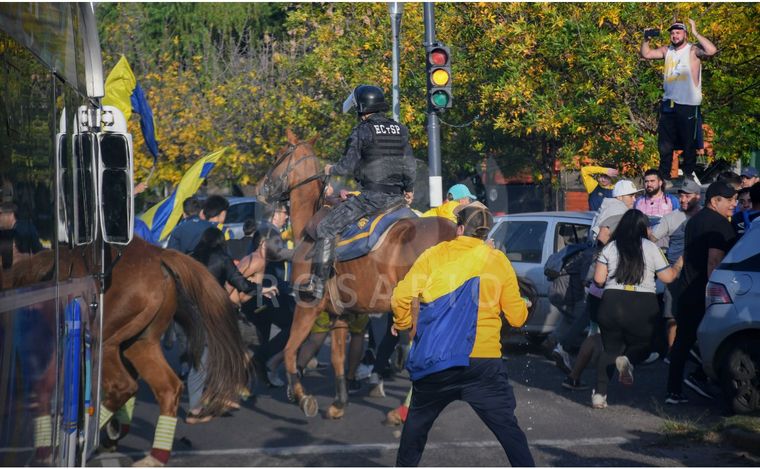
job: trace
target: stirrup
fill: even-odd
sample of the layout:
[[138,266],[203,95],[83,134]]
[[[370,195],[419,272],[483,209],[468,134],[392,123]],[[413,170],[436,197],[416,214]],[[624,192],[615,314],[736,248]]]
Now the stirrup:
[[325,282],[320,279],[316,276],[312,275],[307,282],[292,285],[292,289],[300,293],[309,295],[316,299],[320,299],[324,297],[325,287]]

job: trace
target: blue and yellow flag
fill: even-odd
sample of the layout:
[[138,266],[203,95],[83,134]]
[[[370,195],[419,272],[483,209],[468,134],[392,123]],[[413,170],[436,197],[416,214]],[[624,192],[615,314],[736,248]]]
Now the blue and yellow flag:
[[152,235],[152,239],[161,242],[166,239],[177,224],[183,212],[183,204],[186,199],[192,197],[214,167],[219,158],[226,152],[228,148],[223,148],[200,159],[189,168],[171,195],[146,211],[140,217],[147,225]]
[[154,163],[158,156],[158,145],[156,139],[153,114],[142,89],[138,83],[124,55],[119,60],[106,79],[105,86],[105,94],[102,104],[117,107],[124,115],[128,122],[133,111],[140,115],[140,124],[146,145],[154,159]]

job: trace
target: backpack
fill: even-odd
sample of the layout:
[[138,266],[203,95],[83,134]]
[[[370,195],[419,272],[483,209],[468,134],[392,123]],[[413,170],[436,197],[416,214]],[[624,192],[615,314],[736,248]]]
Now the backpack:
[[569,245],[550,256],[545,265],[544,274],[551,282],[549,287],[548,296],[549,302],[560,310],[570,307],[578,301],[582,300],[585,293],[584,282],[593,255],[594,249],[589,243],[578,243]]

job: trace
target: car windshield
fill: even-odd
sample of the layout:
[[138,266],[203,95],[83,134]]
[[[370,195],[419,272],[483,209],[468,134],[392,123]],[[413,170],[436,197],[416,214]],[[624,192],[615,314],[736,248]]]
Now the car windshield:
[[243,202],[245,203],[234,204],[229,207],[225,220],[225,224],[242,223],[248,218],[255,219],[256,209],[256,202]]
[[542,252],[548,223],[544,221],[528,221],[508,220],[501,223],[492,237],[496,247],[504,251],[510,261],[516,262],[541,263],[542,259]]

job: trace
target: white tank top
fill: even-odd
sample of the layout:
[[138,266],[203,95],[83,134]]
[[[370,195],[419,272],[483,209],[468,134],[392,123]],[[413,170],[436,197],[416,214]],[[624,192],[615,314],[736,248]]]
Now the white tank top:
[[663,99],[676,101],[674,103],[685,105],[700,105],[702,100],[701,81],[701,63],[699,68],[697,80],[698,85],[694,85],[694,80],[692,76],[692,70],[690,62],[690,55],[692,44],[688,44],[679,50],[675,50],[672,46],[669,46],[665,57],[664,74],[664,92]]

